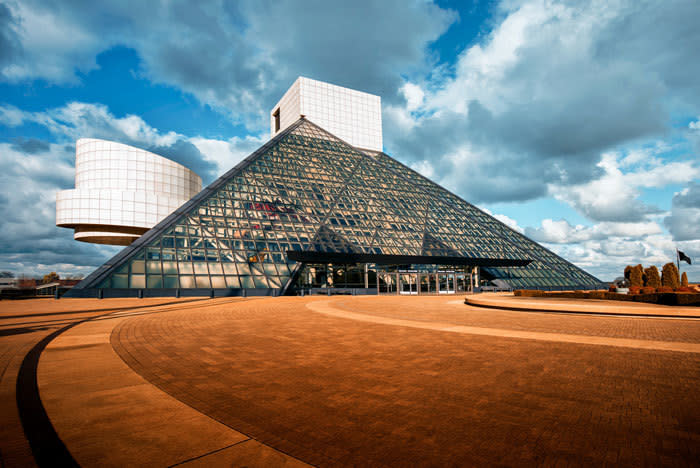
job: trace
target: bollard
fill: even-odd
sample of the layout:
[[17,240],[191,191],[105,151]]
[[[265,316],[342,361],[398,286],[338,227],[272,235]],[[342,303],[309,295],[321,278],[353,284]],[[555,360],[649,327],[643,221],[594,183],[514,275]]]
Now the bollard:
[[98,292],[98,299],[103,299],[104,297],[104,293],[103,289],[99,289]]
[[138,298],[141,299],[143,298],[143,291],[144,290],[140,289],[138,291]]
[[55,299],[60,299],[60,295],[58,287],[57,287],[55,291],[55,295],[54,293]]
[[180,293],[181,295],[180,288],[177,288],[175,292],[175,296],[176,298],[180,298]]
[[242,290],[242,297],[247,297],[247,290],[248,289],[244,288]]
[[215,293],[214,289],[211,289],[210,292],[210,298],[214,298],[215,297]]

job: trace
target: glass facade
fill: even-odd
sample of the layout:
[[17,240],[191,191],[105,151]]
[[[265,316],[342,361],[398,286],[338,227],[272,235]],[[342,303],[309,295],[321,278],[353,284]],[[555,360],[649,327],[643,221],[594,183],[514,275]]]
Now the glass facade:
[[[78,288],[193,289],[268,289],[282,292],[303,276],[328,284],[328,270],[290,260],[287,252],[443,257],[506,260],[532,260],[526,267],[484,267],[481,271],[484,278],[501,278],[516,288],[556,288],[593,287],[600,281],[383,153],[363,153],[303,118],[272,140],[82,282]],[[426,290],[457,290],[462,269],[445,275],[408,278],[404,281],[410,294],[424,282]],[[334,282],[355,286],[365,283],[363,267],[346,262],[332,271]],[[372,287],[377,287],[380,269],[374,270]]]

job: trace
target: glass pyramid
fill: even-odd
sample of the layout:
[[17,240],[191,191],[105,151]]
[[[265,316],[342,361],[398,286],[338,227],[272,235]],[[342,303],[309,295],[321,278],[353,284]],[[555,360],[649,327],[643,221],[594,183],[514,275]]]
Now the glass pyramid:
[[481,266],[482,276],[488,279],[503,279],[514,288],[588,288],[598,286],[600,281],[385,154],[358,150],[302,117],[94,272],[73,289],[71,296],[98,290],[208,290],[278,294],[291,291],[295,279],[306,260],[352,263],[411,265],[421,264]]

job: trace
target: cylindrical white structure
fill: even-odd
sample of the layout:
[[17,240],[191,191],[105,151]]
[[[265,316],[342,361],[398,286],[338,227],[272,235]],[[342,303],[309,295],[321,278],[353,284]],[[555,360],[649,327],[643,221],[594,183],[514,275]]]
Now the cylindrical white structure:
[[119,143],[104,140],[83,138],[76,141],[76,176],[75,189],[58,192],[56,203],[56,226],[74,228],[76,240],[101,244],[128,245],[199,192],[201,188],[201,178],[189,169],[168,159],[147,151]]

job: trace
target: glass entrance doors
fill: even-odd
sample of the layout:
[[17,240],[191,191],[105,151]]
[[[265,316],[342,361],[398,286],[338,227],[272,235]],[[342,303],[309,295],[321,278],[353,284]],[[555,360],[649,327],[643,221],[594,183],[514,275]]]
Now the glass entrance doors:
[[441,294],[455,294],[455,273],[438,273],[438,292]]
[[403,273],[399,275],[400,289],[400,294],[418,294],[417,285],[417,274],[413,273]]
[[463,271],[445,270],[407,270],[397,269],[393,271],[381,271],[377,272],[376,281],[379,294],[423,295],[428,294],[452,294],[463,293],[469,290],[469,285],[470,275]]

